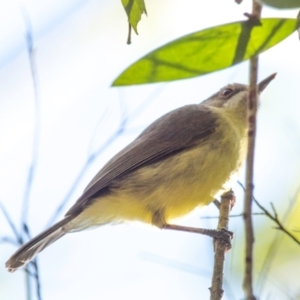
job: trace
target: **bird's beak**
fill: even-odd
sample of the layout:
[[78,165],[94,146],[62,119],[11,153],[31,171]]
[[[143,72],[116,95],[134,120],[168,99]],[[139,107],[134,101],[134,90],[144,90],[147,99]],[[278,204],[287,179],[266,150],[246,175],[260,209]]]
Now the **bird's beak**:
[[277,73],[275,73],[271,75],[265,79],[261,81],[258,85],[258,93],[261,94],[262,92],[272,80],[276,77]]

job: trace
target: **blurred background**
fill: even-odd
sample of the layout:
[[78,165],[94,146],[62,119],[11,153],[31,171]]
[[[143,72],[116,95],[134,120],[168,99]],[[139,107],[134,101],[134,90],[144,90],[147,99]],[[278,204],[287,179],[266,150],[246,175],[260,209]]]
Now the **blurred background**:
[[[245,0],[240,6],[233,1],[214,0],[210,1],[146,0],[148,16],[143,15],[138,27],[139,35],[133,34],[131,46],[126,44],[128,25],[126,15],[120,1],[88,0],[36,0],[18,1],[0,0],[0,200],[2,207],[0,218],[0,298],[4,300],[17,299],[28,299],[27,286],[31,286],[31,299],[37,299],[35,281],[28,283],[23,269],[10,275],[4,268],[5,262],[18,247],[13,244],[14,234],[3,213],[3,207],[19,231],[22,227],[22,220],[26,222],[32,236],[37,234],[52,222],[58,220],[81,194],[84,188],[107,160],[135,138],[147,125],[166,112],[183,105],[200,102],[228,83],[248,83],[248,62],[243,63],[226,70],[193,79],[175,82],[118,88],[111,88],[112,81],[128,66],[142,56],[160,46],[183,35],[212,26],[244,19],[243,12],[251,12],[251,1]],[[122,299],[208,299],[213,265],[212,241],[205,237],[187,233],[165,231],[139,224],[125,224],[67,235],[38,256],[42,299],[103,299],[107,300]],[[255,170],[255,195],[261,204],[270,210],[273,202],[279,216],[287,228],[299,236],[300,224],[300,117],[300,45],[298,35],[295,33],[281,43],[260,56],[259,80],[275,72],[279,74],[263,94],[259,115]],[[300,246],[275,228],[276,224],[265,216],[254,216],[255,228],[255,290],[260,299],[300,299]],[[242,299],[242,288],[244,252],[244,233],[242,217],[230,219],[230,229],[234,231],[233,249],[226,254],[225,283],[225,299]],[[202,218],[217,216],[217,209],[212,205],[177,222],[190,226],[216,228],[217,219]],[[263,8],[263,17],[296,17],[298,11]],[[232,214],[241,214],[243,207],[243,191],[237,183],[233,188],[238,198]],[[33,42],[33,53],[29,56],[30,37]],[[30,56],[34,61],[34,71],[32,75]],[[240,175],[240,181],[244,182],[244,169]],[[254,212],[261,212],[255,205]],[[62,210],[56,211],[63,202]]]

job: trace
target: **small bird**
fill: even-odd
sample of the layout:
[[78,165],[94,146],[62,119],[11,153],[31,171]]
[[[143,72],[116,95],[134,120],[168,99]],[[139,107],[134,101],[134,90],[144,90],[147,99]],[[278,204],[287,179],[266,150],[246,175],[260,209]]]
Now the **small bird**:
[[[45,248],[67,233],[79,231],[107,224],[113,224],[129,221],[139,221],[153,225],[159,228],[182,230],[186,228],[168,223],[173,219],[187,214],[196,208],[207,205],[214,200],[216,196],[225,191],[232,175],[238,171],[245,159],[247,142],[247,100],[249,89],[247,85],[234,83],[226,86],[206,100],[199,104],[187,105],[169,112],[154,122],[147,128],[132,142],[111,159],[98,173],[88,185],[81,196],[65,215],[63,219],[29,241],[18,249],[5,264],[9,271],[13,272],[26,264]],[[258,84],[258,95],[275,78],[276,74],[273,74]]]

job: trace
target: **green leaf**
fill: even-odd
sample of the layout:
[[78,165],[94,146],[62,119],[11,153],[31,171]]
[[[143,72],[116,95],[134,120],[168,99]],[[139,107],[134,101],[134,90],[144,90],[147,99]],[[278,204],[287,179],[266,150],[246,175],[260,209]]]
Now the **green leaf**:
[[300,7],[300,0],[260,0],[256,2],[260,2],[273,7],[287,9],[297,8]]
[[137,29],[137,25],[141,18],[142,13],[143,13],[147,14],[145,5],[144,0],[122,0],[122,3],[126,12],[127,16],[128,16],[128,20],[131,25],[136,33],[137,34],[138,34]]
[[300,24],[299,20],[295,19],[270,18],[270,19],[260,19],[261,26],[258,21],[248,20],[218,26],[202,30],[188,35],[173,41],[151,52],[130,66],[113,82],[113,86],[119,86],[167,81],[189,78],[202,75],[229,67],[246,60],[263,52],[277,44],[296,30]]

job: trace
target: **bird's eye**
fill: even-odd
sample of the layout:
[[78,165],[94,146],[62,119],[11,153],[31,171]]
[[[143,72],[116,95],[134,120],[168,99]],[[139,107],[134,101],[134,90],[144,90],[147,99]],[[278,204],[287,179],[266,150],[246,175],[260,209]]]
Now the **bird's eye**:
[[233,90],[229,88],[227,88],[221,91],[221,96],[226,97],[230,96],[232,94]]

